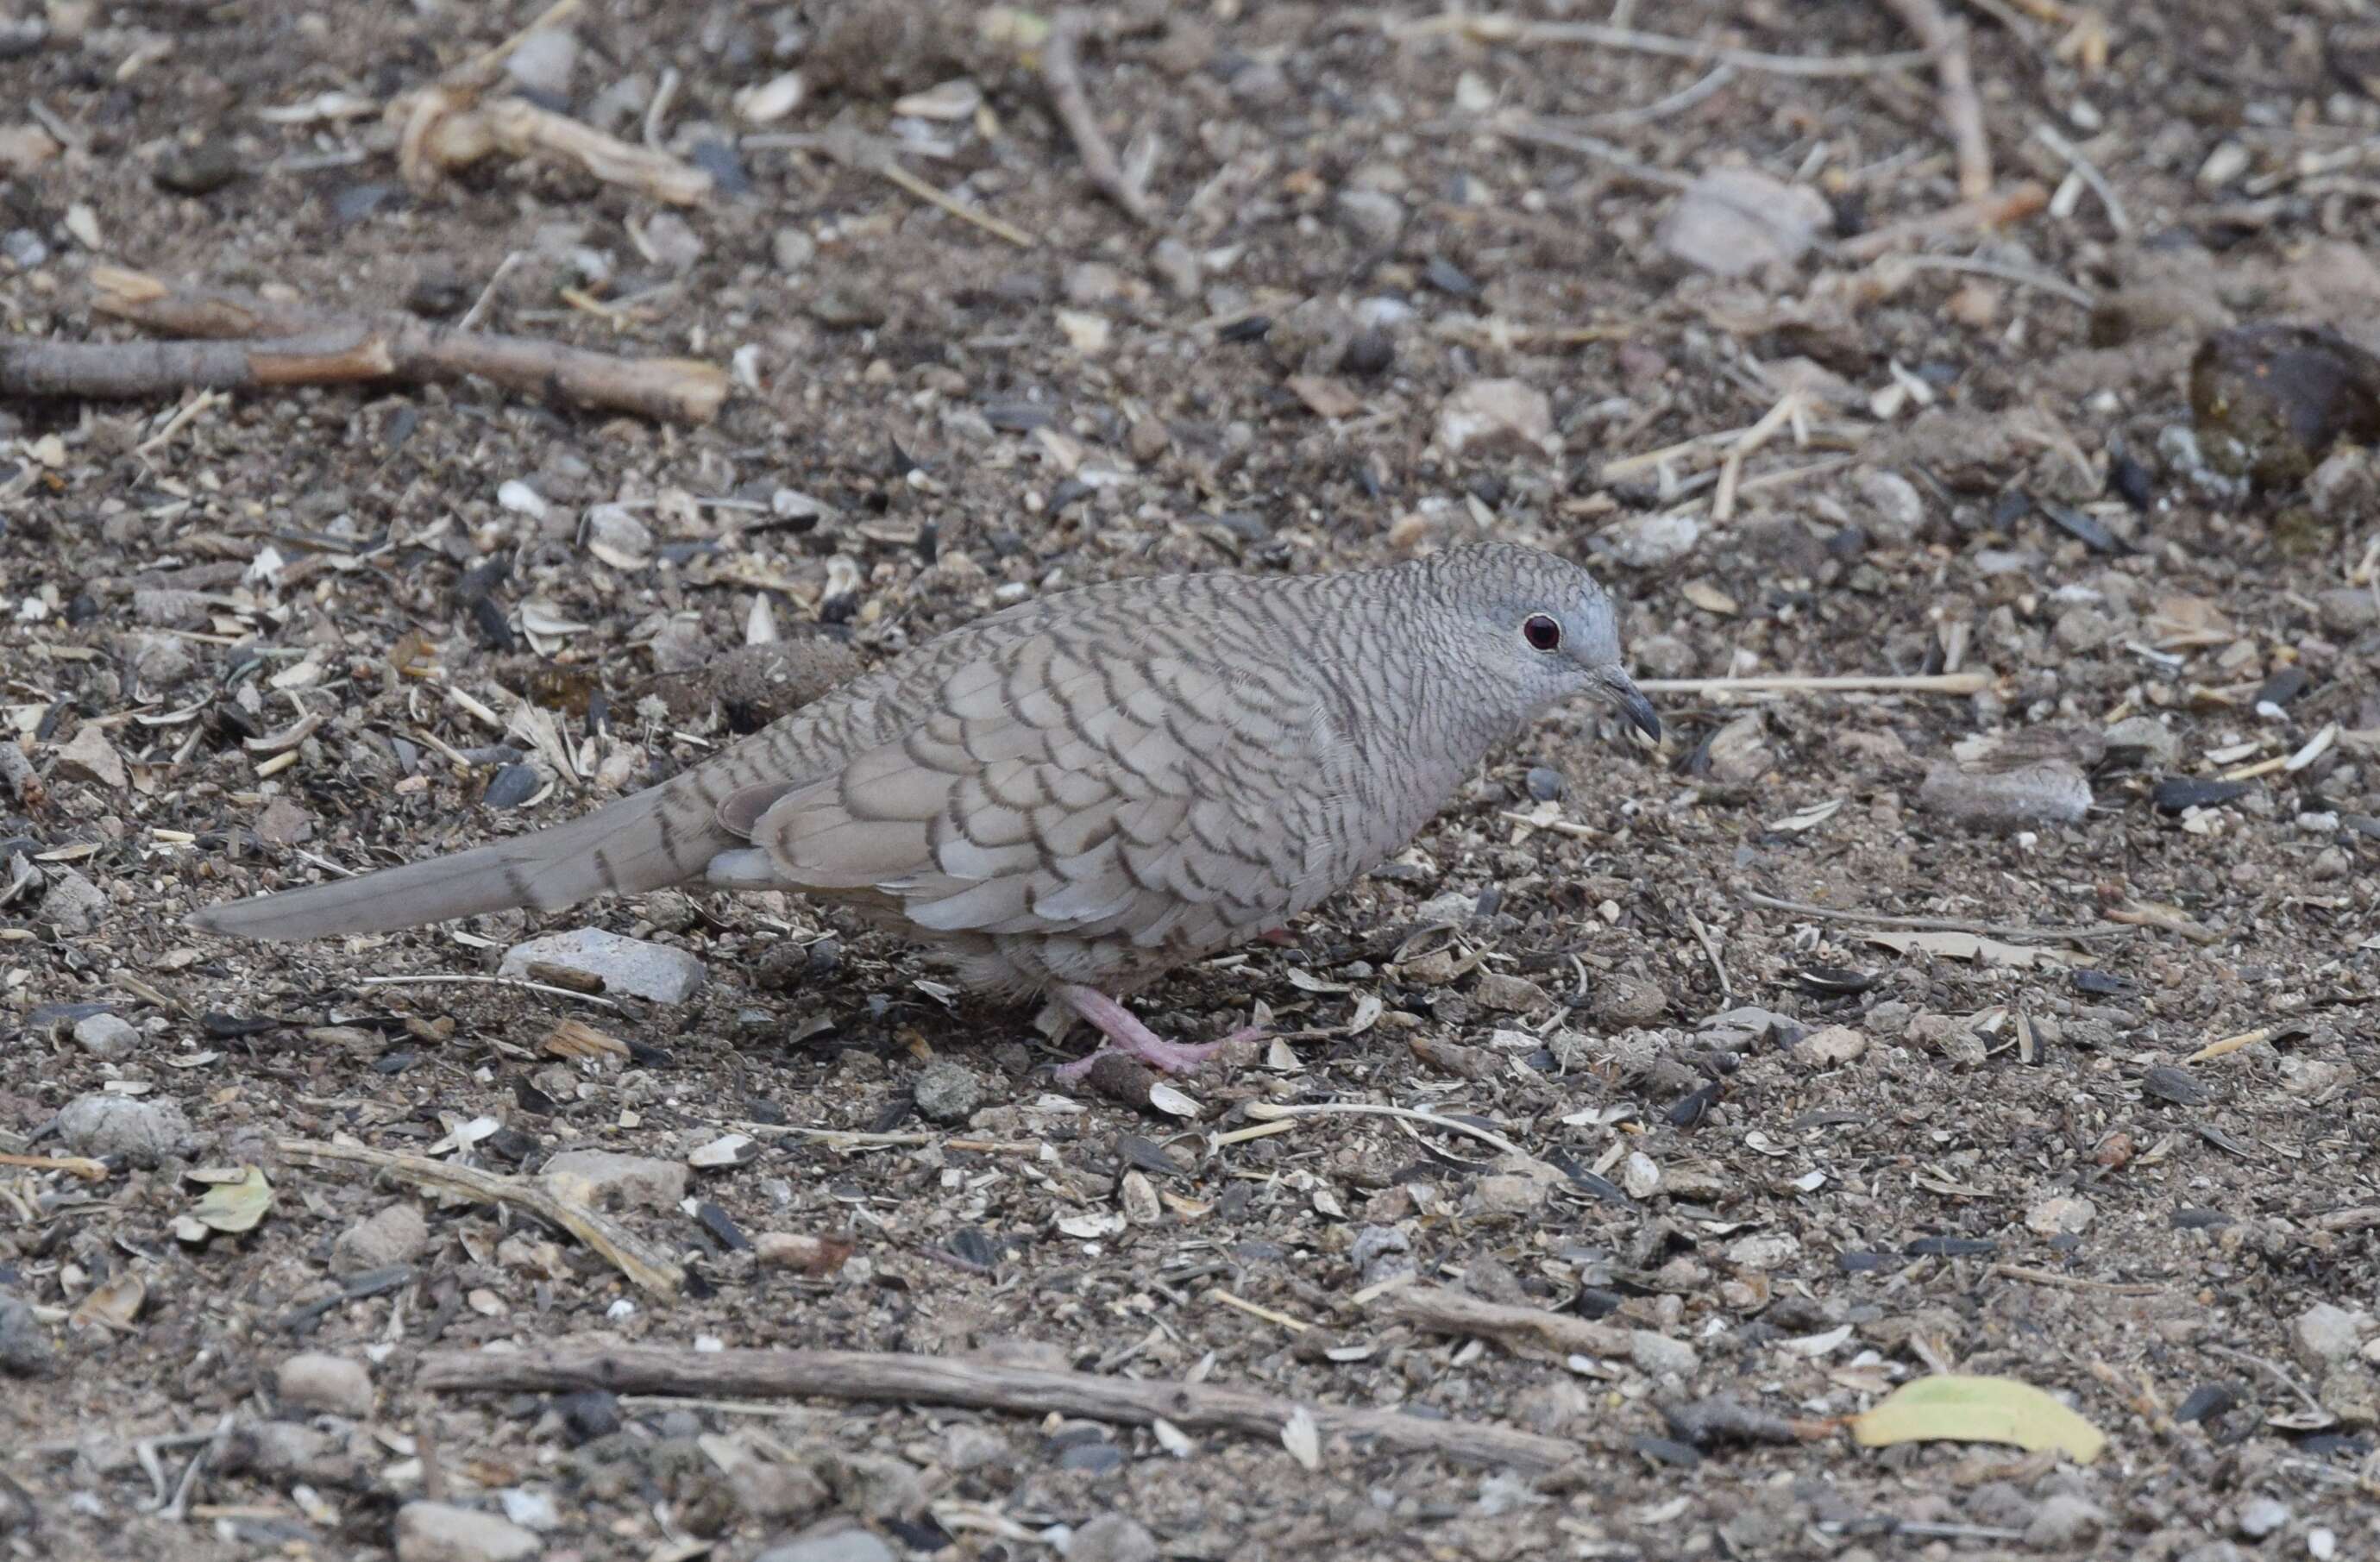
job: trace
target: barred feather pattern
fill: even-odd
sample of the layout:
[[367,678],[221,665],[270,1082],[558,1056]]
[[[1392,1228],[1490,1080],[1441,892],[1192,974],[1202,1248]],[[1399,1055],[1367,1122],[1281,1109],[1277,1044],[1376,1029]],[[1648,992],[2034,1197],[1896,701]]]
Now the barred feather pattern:
[[563,825],[452,856],[208,909],[192,919],[203,928],[265,938],[383,930],[518,905],[553,911],[601,891],[634,892],[702,878],[714,858],[757,847],[780,887],[848,905],[948,962],[969,987],[1020,994],[1072,982],[1122,994],[1305,911],[1406,845],[1500,739],[1556,694],[1514,673],[1514,615],[1543,599],[1608,604],[1576,566],[1515,545],[1480,544],[1378,569],[1290,576],[1209,574],[1130,578],[1024,602],[939,636],[662,785]]

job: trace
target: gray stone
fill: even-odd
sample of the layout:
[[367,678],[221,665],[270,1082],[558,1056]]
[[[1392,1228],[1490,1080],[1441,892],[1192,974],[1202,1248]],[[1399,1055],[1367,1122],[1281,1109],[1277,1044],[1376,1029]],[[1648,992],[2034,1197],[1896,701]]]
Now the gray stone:
[[365,1220],[341,1233],[334,1243],[329,1267],[334,1275],[348,1277],[407,1263],[419,1256],[429,1243],[429,1231],[425,1219],[414,1203],[405,1200],[388,1205]]
[[1451,393],[1439,406],[1437,421],[1438,442],[1451,454],[1461,455],[1497,450],[1531,449],[1548,439],[1552,430],[1551,404],[1545,392],[1514,378],[1473,381]]
[[754,1562],[896,1562],[895,1553],[880,1539],[867,1530],[844,1526],[812,1532],[764,1550]]
[[2380,624],[2380,594],[2368,587],[2338,587],[2316,593],[2314,599],[2322,623],[2326,629],[2344,636],[2358,636]]
[[140,1040],[140,1031],[121,1018],[109,1012],[88,1016],[75,1024],[72,1035],[77,1045],[94,1057],[108,1060],[119,1059],[128,1055]]
[[607,994],[633,996],[666,1005],[685,1002],[701,989],[708,975],[703,963],[688,951],[636,939],[598,928],[581,928],[528,940],[507,951],[498,974],[526,979],[529,963],[552,965],[597,977]]
[[2108,1522],[2107,1512],[2086,1499],[2070,1493],[2049,1495],[2039,1506],[2024,1531],[2026,1544],[2042,1549],[2067,1549],[2093,1542],[2103,1533]]
[[1919,806],[1973,829],[2007,832],[2046,824],[2079,822],[2086,817],[2093,799],[2089,781],[2079,767],[2064,759],[2046,759],[2004,769],[1973,771],[1946,761],[1932,766],[1917,792]]
[[586,1208],[600,1210],[641,1207],[662,1210],[674,1209],[686,1193],[691,1172],[684,1163],[597,1150],[575,1150],[556,1155],[544,1164],[540,1176],[553,1196]]
[[0,1290],[0,1373],[18,1376],[32,1376],[47,1371],[55,1356],[55,1347],[47,1328],[39,1320],[30,1304],[11,1294]]
[[60,1141],[69,1153],[96,1158],[119,1156],[134,1166],[152,1167],[168,1158],[187,1154],[196,1144],[196,1134],[179,1105],[171,1099],[147,1100],[96,1093],[78,1097],[60,1111],[54,1121]]
[[2291,1345],[2301,1362],[2318,1370],[2354,1354],[2369,1318],[2367,1314],[2353,1313],[2326,1302],[2319,1302],[2306,1310],[2290,1322]]
[[329,1412],[358,1420],[369,1419],[373,1408],[373,1393],[369,1373],[361,1363],[329,1352],[303,1352],[283,1361],[275,1374],[276,1394],[283,1404],[295,1408]]
[[43,921],[62,936],[78,936],[94,931],[105,922],[108,900],[91,882],[71,868],[54,869],[40,906]]
[[953,1060],[943,1059],[931,1062],[917,1075],[912,1090],[919,1112],[932,1121],[946,1124],[964,1123],[977,1108],[982,1096],[981,1084],[973,1072]]
[[395,1553],[398,1562],[522,1562],[540,1554],[543,1544],[536,1534],[499,1516],[443,1503],[414,1501],[398,1509],[395,1526]]
[[1638,517],[1611,527],[1600,538],[1600,544],[1618,563],[1633,570],[1653,570],[1678,563],[1693,551],[1700,540],[1701,526],[1692,515],[1666,512]]
[[1098,1516],[1075,1530],[1063,1553],[1066,1562],[1159,1562],[1160,1547],[1148,1530],[1134,1520],[1121,1513],[1111,1512]]
[[1378,250],[1393,251],[1402,235],[1407,215],[1402,203],[1396,196],[1379,190],[1354,189],[1342,191],[1335,200],[1336,216],[1361,241]]
[[1691,1345],[1648,1330],[1634,1330],[1631,1337],[1631,1362],[1638,1370],[1654,1378],[1673,1377],[1682,1381],[1690,1379],[1699,1371],[1699,1355]]
[[2146,771],[2162,772],[2172,770],[2179,757],[2179,737],[2161,717],[2143,714],[2128,718],[2107,728],[2103,738],[2108,757]]
[[2288,1526],[2293,1517],[2290,1508],[2282,1502],[2268,1496],[2255,1496],[2241,1504],[2237,1515],[2237,1528],[2243,1537],[2252,1541],[2261,1542]]

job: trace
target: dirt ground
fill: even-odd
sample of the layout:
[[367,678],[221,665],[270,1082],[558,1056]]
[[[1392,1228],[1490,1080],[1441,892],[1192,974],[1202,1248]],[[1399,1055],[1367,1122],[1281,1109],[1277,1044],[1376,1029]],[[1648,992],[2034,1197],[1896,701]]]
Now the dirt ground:
[[[587,4],[567,43],[513,56],[538,101],[710,171],[710,198],[679,210],[565,166],[504,157],[413,189],[377,107],[510,37],[531,7],[56,3],[0,7],[1,313],[6,339],[138,339],[88,308],[97,265],[727,368],[735,389],[716,421],[687,425],[460,383],[0,402],[0,712],[24,764],[0,773],[0,1552],[18,1557],[1418,1558],[2380,1556],[2380,1111],[2372,1004],[2380,998],[2380,479],[2352,448],[2229,476],[2261,438],[2188,389],[2201,345],[2241,324],[2319,323],[2380,347],[2380,33],[2360,3],[1961,6],[2000,191],[2042,186],[2013,223],[1895,236],[1961,199],[1930,67],[1813,76],[1595,42],[1465,36],[1420,6],[1137,4],[1091,12],[1080,75],[1127,168],[1148,167],[1148,225],[1091,186],[1013,15],[957,6]],[[1658,751],[1583,705],[1496,757],[1410,851],[1281,937],[1175,976],[1138,1005],[1166,1035],[1277,1034],[1148,1108],[1060,1088],[1031,1013],[952,995],[894,941],[793,900],[678,894],[294,947],[228,944],[179,926],[194,906],[552,822],[683,766],[798,689],[1034,591],[1158,568],[1302,571],[1379,562],[1484,531],[1579,557],[1613,587],[1640,676],[1985,673],[1970,694],[1665,693]],[[1552,1473],[1254,1435],[929,1406],[431,1391],[425,1352],[571,1341],[952,1353],[1529,1430],[1576,1448]],[[530,1217],[284,1150],[294,1139],[425,1156],[533,1181],[557,1154],[621,1153],[620,1225],[687,1275],[672,1298]],[[2048,1389],[2107,1435],[2095,1462],[1970,1442],[1861,1447],[1842,1424],[1903,1381],[1949,1370]],[[1884,5],[1621,4],[1621,25],[1771,54],[1886,55],[1912,42]],[[589,926],[691,953],[708,982],[680,1004],[432,977],[484,977],[521,938]],[[1640,1331],[1624,1357],[1431,1331],[1400,1302],[1427,1287]],[[1683,186],[1730,166],[1803,189],[1720,210],[1739,228],[1697,249]],[[2338,357],[2334,421],[2380,437],[2368,360]],[[934,208],[877,171],[885,152],[1010,236]],[[1451,1115],[1524,1153],[1413,1119],[1270,1109],[1354,1104]],[[504,1518],[444,1539],[425,1499]],[[1608,7],[1548,4],[1513,16],[1604,21]]]

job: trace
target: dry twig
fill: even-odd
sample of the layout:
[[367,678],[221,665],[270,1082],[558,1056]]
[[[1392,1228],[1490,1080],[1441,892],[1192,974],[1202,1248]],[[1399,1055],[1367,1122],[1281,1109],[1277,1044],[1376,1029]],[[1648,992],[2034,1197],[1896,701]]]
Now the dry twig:
[[2013,941],[2020,939],[2082,941],[2130,936],[2131,928],[2124,926],[2072,926],[2005,925],[1949,918],[1907,916],[1834,908],[1782,899],[1753,891],[1744,891],[1742,898],[1755,907],[1794,914],[1869,926],[1925,931],[1954,931]]
[[1833,252],[1845,259],[1864,262],[1929,239],[2002,226],[2035,215],[2048,205],[2051,192],[2036,181],[2025,181],[2000,192],[1994,192],[1932,212],[1880,226],[1840,242]]
[[399,168],[408,184],[419,189],[431,188],[445,176],[499,152],[516,158],[542,155],[576,165],[593,177],[674,205],[697,205],[708,199],[714,186],[711,174],[664,152],[631,144],[520,98],[507,96],[481,102],[468,90],[441,84],[399,95],[387,105],[386,117],[400,127]]
[[1313,1404],[1244,1388],[1211,1384],[1138,1380],[905,1353],[820,1350],[727,1350],[722,1351],[568,1345],[516,1351],[438,1351],[425,1356],[418,1383],[432,1390],[484,1392],[563,1392],[585,1389],[719,1398],[818,1398],[905,1406],[951,1405],[1043,1415],[1076,1416],[1115,1424],[1146,1425],[1161,1419],[1182,1427],[1226,1430],[1271,1440],[1302,1411],[1324,1435],[1370,1440],[1385,1451],[1438,1455],[1470,1463],[1548,1471],[1573,1463],[1581,1450],[1571,1442],[1493,1423],[1427,1419],[1394,1411]]
[[1961,195],[1972,201],[1989,195],[1995,183],[1990,151],[1979,98],[1974,84],[1964,27],[1949,21],[1935,0],[1881,0],[1917,37],[1934,60],[1940,89],[1941,111],[1952,137]]
[[1929,675],[1753,676],[1733,678],[1650,679],[1640,681],[1638,686],[1645,693],[1706,695],[1736,693],[1922,693],[1959,696],[1977,694],[1992,686],[1993,675],[1984,669]]
[[1807,78],[1864,76],[1920,66],[1936,57],[1932,49],[1876,55],[1826,55],[1778,54],[1596,23],[1527,20],[1502,15],[1450,13],[1395,29],[1399,40],[1452,33],[1483,43],[1507,42],[1523,46],[1583,45],[1732,66],[1747,70]]
[[1135,221],[1153,226],[1158,218],[1147,192],[1125,173],[1102,129],[1081,80],[1077,54],[1079,42],[1089,22],[1080,9],[1066,8],[1054,17],[1041,50],[1041,74],[1052,105],[1077,147],[1086,173],[1096,187]]
[[155,331],[200,340],[120,344],[22,339],[0,343],[0,395],[138,398],[194,389],[226,390],[378,381],[419,381],[471,375],[529,394],[557,394],[582,406],[697,423],[713,418],[728,393],[727,376],[714,366],[683,358],[625,358],[516,336],[456,333],[397,312],[358,318],[226,291],[177,287],[145,273],[102,266],[93,271],[94,309]]
[[1490,1302],[1439,1286],[1413,1285],[1396,1292],[1388,1311],[1394,1318],[1435,1332],[1480,1337],[1520,1353],[1560,1358],[1574,1354],[1625,1359],[1632,1355],[1633,1329],[1539,1308]]
[[535,1181],[414,1156],[308,1140],[287,1139],[276,1143],[279,1153],[300,1160],[358,1165],[386,1172],[416,1186],[460,1193],[481,1202],[514,1205],[579,1239],[642,1289],[662,1296],[674,1295],[684,1284],[682,1268],[608,1217],[559,1200]]

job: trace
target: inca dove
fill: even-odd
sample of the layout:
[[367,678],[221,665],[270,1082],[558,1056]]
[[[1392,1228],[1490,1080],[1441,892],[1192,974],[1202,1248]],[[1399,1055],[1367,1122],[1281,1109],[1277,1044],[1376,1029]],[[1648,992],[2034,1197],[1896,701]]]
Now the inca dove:
[[191,919],[200,928],[270,939],[386,930],[514,907],[558,910],[602,890],[638,892],[702,877],[721,888],[791,890],[842,902],[927,948],[978,989],[1054,995],[1122,1049],[1164,1068],[1188,1067],[1212,1050],[1160,1041],[1114,999],[1305,911],[1404,846],[1497,743],[1557,699],[1593,691],[1656,737],[1656,713],[1621,668],[1612,603],[1585,572],[1548,553],[1486,542],[1383,568],[1279,578],[1208,574],[1123,579],[1023,603],[934,638],[670,781],[547,829],[443,858],[206,909]]

